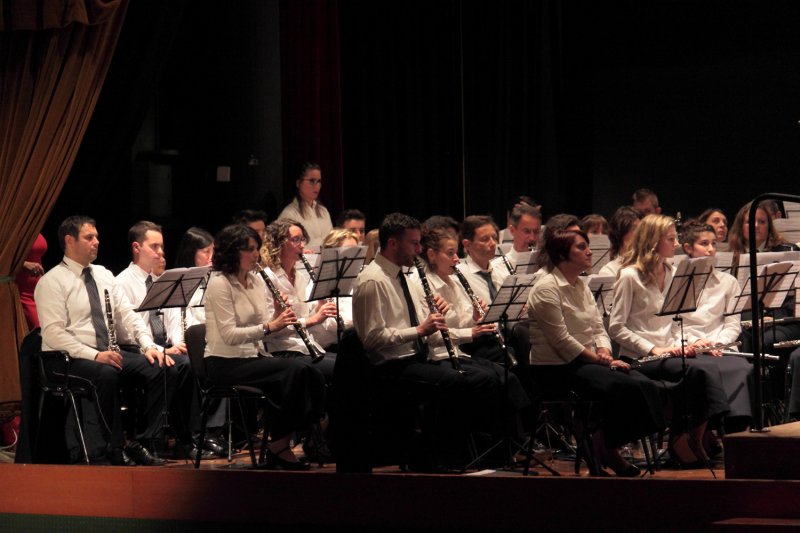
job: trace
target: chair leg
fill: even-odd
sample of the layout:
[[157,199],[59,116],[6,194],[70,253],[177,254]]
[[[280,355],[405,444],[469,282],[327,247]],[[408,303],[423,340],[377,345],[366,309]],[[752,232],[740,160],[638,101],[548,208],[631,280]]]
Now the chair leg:
[[[258,463],[256,459],[252,437],[248,429],[241,397],[237,396],[236,398],[240,414],[245,431],[248,444],[248,449],[253,467],[258,466]],[[262,443],[262,451],[264,447],[263,443],[266,442],[267,435],[265,434]],[[229,426],[229,443],[230,441],[230,424]],[[230,403],[229,401],[228,409],[230,414]],[[230,417],[227,423],[231,423]],[[264,452],[263,451],[265,457],[265,450]]]
[[[228,441],[227,459],[228,463],[232,463],[232,425],[233,427],[231,408],[231,398],[227,398],[225,402],[226,418],[225,424],[227,428],[227,443]],[[246,429],[246,423],[241,405],[241,399],[238,399],[241,418]],[[248,435],[250,434],[246,431]]]
[[41,390],[39,399],[38,412],[36,432],[32,451],[34,462],[38,453],[38,449],[39,437],[41,433],[41,422],[43,413],[43,409],[45,397],[45,392]]
[[201,426],[194,466],[195,469],[199,469],[202,456],[203,442],[204,444],[206,433],[206,427],[208,420],[208,408],[210,399],[206,396],[204,397],[201,409]]
[[650,443],[647,436],[640,439],[641,445],[645,458],[648,472],[652,475],[655,473],[655,469],[653,460],[652,456],[655,455],[655,450],[651,455]]
[[88,454],[86,443],[82,428],[81,418],[78,409],[76,401],[73,392],[67,389],[67,394],[71,402],[72,407],[75,414],[76,420],[76,424],[78,429],[80,441],[82,448],[83,453],[86,464],[89,465],[90,461]]

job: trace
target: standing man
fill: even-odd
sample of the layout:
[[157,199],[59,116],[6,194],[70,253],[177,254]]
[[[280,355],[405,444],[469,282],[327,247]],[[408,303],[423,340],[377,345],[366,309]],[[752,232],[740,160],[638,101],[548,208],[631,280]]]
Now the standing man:
[[[64,252],[63,260],[40,280],[34,293],[42,329],[42,350],[64,350],[71,358],[70,371],[74,379],[90,381],[94,388],[99,417],[108,436],[108,453],[111,464],[129,466],[136,464],[161,465],[166,461],[152,455],[144,444],[155,437],[164,403],[164,391],[161,379],[163,365],[172,366],[174,361],[156,346],[144,323],[124,294],[115,284],[112,273],[103,267],[91,264],[97,257],[99,242],[95,221],[85,216],[72,216],[62,222],[58,231],[59,242]],[[130,441],[125,449],[120,407],[120,385],[135,383],[145,388],[147,404],[143,415],[147,428]],[[108,314],[134,338],[140,352],[122,350],[118,352],[110,349]],[[105,302],[106,291],[109,296],[108,311]]]

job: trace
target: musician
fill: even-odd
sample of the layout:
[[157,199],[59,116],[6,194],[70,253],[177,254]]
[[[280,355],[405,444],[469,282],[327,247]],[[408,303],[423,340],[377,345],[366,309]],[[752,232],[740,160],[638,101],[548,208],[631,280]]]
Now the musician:
[[643,217],[649,214],[661,214],[661,209],[657,195],[651,190],[646,188],[642,188],[635,191],[632,196],[633,207],[642,213]]
[[[319,324],[311,328],[311,332],[318,343],[326,350],[335,352],[334,348],[338,341],[338,325],[335,317],[329,317]],[[334,228],[326,237],[322,244],[321,249],[343,247],[359,246],[358,239],[358,234],[351,230],[340,228]],[[344,329],[348,329],[352,327],[353,323],[352,316],[352,297],[340,297],[338,307],[339,315],[342,317]],[[307,290],[306,298],[310,296],[311,283]],[[332,303],[336,304],[334,299]]]
[[610,261],[600,269],[599,275],[604,276],[612,276],[616,277],[621,267],[624,255],[627,251],[636,229],[642,217],[641,212],[631,206],[621,206],[614,213],[611,218],[609,226],[610,256]]
[[[267,237],[268,265],[267,274],[280,292],[288,298],[288,304],[294,311],[300,325],[306,328],[309,339],[316,350],[325,354],[324,359],[313,364],[313,368],[323,374],[328,382],[332,381],[335,359],[335,354],[325,351],[308,330],[330,318],[336,318],[336,306],[333,301],[305,302],[310,280],[308,273],[296,270],[295,266],[303,250],[308,236],[303,225],[297,221],[286,219],[280,219],[267,226]],[[267,349],[276,357],[299,358],[304,362],[311,364],[309,349],[299,335],[292,329],[286,329],[266,338]]]
[[[175,268],[187,268],[207,266],[211,266],[214,249],[213,236],[204,229],[197,227],[191,227],[184,233],[179,244],[174,264]],[[196,324],[205,323],[205,309],[202,303],[205,291],[205,281],[193,294],[186,311],[186,328]]]
[[595,213],[584,216],[580,223],[581,230],[585,232],[588,235],[607,235],[609,232],[609,224],[605,217],[596,213]]
[[[176,422],[172,426],[177,428],[179,440],[187,447],[191,444],[191,432],[192,426],[199,430],[198,420],[191,420],[191,412],[197,413],[199,405],[192,405],[198,401],[195,384],[181,330],[180,315],[178,308],[164,309],[162,316],[155,310],[138,312],[155,344],[166,354],[172,358],[174,364],[167,368],[167,405]],[[128,241],[131,247],[132,263],[115,278],[116,285],[125,295],[128,301],[137,306],[141,304],[154,280],[154,272],[164,258],[164,247],[161,226],[149,221],[139,221],[128,230]],[[136,349],[135,340],[121,323],[116,322],[117,339],[121,346],[132,351]],[[151,451],[157,451],[164,439],[160,439],[149,444]],[[220,447],[214,451],[223,452]],[[209,442],[209,447],[217,444]]]
[[[240,211],[232,217],[231,224],[242,224],[250,227],[256,231],[263,242],[266,242],[266,227],[268,218],[266,213],[261,210],[245,209]],[[260,251],[260,265],[265,267],[267,252],[263,247]]]
[[[577,216],[565,213],[560,213],[549,218],[545,226],[545,231],[542,237],[540,247],[543,249],[546,245],[547,239],[556,232],[560,230],[565,230],[580,231],[580,222]],[[536,278],[537,280],[552,269],[552,264],[546,254],[539,253],[536,258],[535,262]]]
[[407,281],[404,270],[413,266],[414,258],[422,252],[420,222],[399,212],[385,216],[379,230],[381,251],[357,278],[353,296],[354,326],[377,372],[396,378],[401,378],[414,382],[436,385],[438,408],[427,413],[437,412],[437,442],[443,443],[446,450],[453,450],[463,444],[469,431],[477,425],[496,426],[501,417],[493,416],[502,406],[501,386],[496,369],[472,362],[469,358],[459,359],[463,372],[459,372],[453,368],[439,332],[449,330],[442,312],[447,312],[447,305],[441,297],[434,296],[437,312],[428,312],[421,285]]
[[[684,334],[688,342],[699,347],[736,342],[741,333],[741,324],[739,315],[725,315],[728,305],[740,292],[739,282],[732,276],[715,268],[705,284],[696,311],[682,314]],[[698,355],[690,364],[711,364],[719,370],[730,408],[725,420],[725,429],[727,433],[744,430],[749,424],[752,417],[752,411],[750,391],[753,385],[753,367],[749,361],[738,357],[721,357],[721,351],[713,351],[708,355]],[[690,258],[716,256],[716,233],[710,225],[697,221],[691,221],[683,225],[680,238],[683,249]],[[738,351],[736,347],[725,348],[730,351]]]
[[622,477],[635,477],[640,473],[637,467],[627,462],[619,453],[619,447],[643,436],[655,433],[666,426],[662,411],[665,397],[658,383],[631,369],[628,364],[612,358],[610,340],[603,327],[602,320],[592,295],[580,274],[592,267],[592,255],[587,234],[582,231],[555,230],[547,239],[544,252],[552,266],[528,297],[531,339],[530,361],[534,378],[540,391],[563,392],[574,390],[583,398],[600,401],[600,426],[592,436],[596,453],[600,462]]
[[715,207],[711,207],[702,212],[697,218],[700,221],[711,226],[714,229],[716,237],[718,243],[726,242],[728,235],[728,221],[726,216],[722,210]]
[[492,302],[508,273],[506,269],[495,268],[491,263],[495,256],[498,236],[497,227],[491,217],[482,215],[473,215],[465,218],[461,225],[460,238],[466,255],[463,266],[462,272],[467,279],[476,295],[484,302]]
[[271,357],[264,349],[262,340],[282,332],[288,325],[297,324],[293,310],[278,311],[261,278],[253,272],[259,259],[260,236],[248,226],[234,225],[223,229],[216,235],[213,262],[214,272],[210,278],[206,294],[206,337],[205,360],[209,378],[218,385],[249,385],[263,390],[269,400],[268,418],[272,437],[267,454],[267,465],[290,470],[305,470],[309,468],[308,463],[299,461],[292,451],[290,443],[295,431],[302,429],[322,415],[325,394],[323,381],[319,374],[297,359]]
[[[666,293],[672,281],[673,267],[665,260],[674,256],[677,240],[674,219],[661,215],[648,215],[643,218],[635,232],[629,251],[624,257],[623,266],[614,285],[614,296],[609,325],[609,336],[620,345],[620,355],[638,358],[649,355],[674,355],[682,353],[681,343],[674,330],[672,316],[659,316]],[[644,363],[640,371],[649,377],[683,385],[673,398],[673,409],[683,411],[688,403],[689,412],[673,416],[670,447],[679,460],[687,464],[706,459],[704,450],[698,445],[702,440],[709,419],[722,416],[730,410],[718,373],[703,367],[688,366],[684,377],[682,361],[676,357],[669,357],[659,361]],[[688,427],[678,427],[683,417],[688,417],[690,440],[683,433]],[[682,351],[692,357],[695,352],[694,346],[688,346]]]
[[328,211],[318,200],[322,182],[320,165],[306,162],[302,166],[296,184],[296,194],[292,202],[285,207],[277,219],[290,219],[299,221],[306,229],[309,235],[308,246],[319,246],[324,238],[332,228],[331,220]]
[[509,275],[515,271],[521,255],[536,248],[540,237],[542,225],[542,217],[540,212],[527,204],[522,204],[512,209],[509,228],[513,239],[511,248],[505,256],[511,268],[510,270],[501,256],[492,260],[492,269],[507,270]]
[[[156,346],[144,322],[115,282],[112,273],[101,266],[92,264],[97,257],[99,242],[95,221],[85,216],[71,216],[59,225],[58,236],[64,255],[62,262],[42,277],[35,290],[35,298],[42,328],[42,350],[64,350],[71,357],[70,370],[73,380],[85,380],[91,382],[96,392],[94,399],[102,425],[108,439],[108,456],[111,464],[124,466],[164,464],[164,460],[152,455],[145,445],[156,438],[161,428],[161,415],[164,404],[163,365],[172,366],[175,361]],[[145,389],[146,407],[140,415],[144,421],[146,428],[136,433],[125,449],[120,408],[120,386],[135,383]],[[113,320],[130,332],[142,353],[123,351],[118,353],[109,349],[110,340],[104,296],[108,290]]]
[[357,245],[361,245],[364,244],[365,233],[365,222],[366,218],[363,212],[357,209],[346,209],[340,213],[337,219],[335,227],[349,230],[355,233],[357,237]]
[[509,243],[513,241],[513,234],[511,230],[511,218],[514,207],[515,208],[522,205],[527,205],[541,212],[541,205],[529,196],[523,195],[514,195],[508,205],[509,207],[506,212],[507,220],[507,227],[502,230],[499,235],[499,243]]

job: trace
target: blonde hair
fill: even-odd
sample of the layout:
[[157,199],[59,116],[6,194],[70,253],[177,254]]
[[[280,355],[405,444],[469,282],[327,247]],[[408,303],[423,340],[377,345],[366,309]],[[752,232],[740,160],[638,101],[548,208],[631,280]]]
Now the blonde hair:
[[358,237],[356,233],[350,229],[340,228],[333,228],[325,238],[321,246],[323,248],[329,248],[340,247],[343,242],[348,239],[352,239],[358,242]]
[[639,273],[645,285],[656,281],[655,274],[656,265],[664,259],[657,252],[659,240],[671,229],[675,229],[675,220],[668,216],[657,214],[649,214],[642,219],[634,234],[629,250],[624,254],[622,268],[633,266]]

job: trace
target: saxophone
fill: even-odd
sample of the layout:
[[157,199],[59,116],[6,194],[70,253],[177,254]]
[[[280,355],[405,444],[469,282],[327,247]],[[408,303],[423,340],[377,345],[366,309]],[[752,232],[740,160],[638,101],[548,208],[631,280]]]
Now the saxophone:
[[109,293],[107,289],[104,289],[104,295],[106,312],[108,333],[108,350],[113,351],[117,353],[121,353],[121,350],[117,342],[116,334]]
[[[422,264],[419,257],[414,257],[414,264],[417,270],[424,289],[427,304],[431,313],[438,312],[433,298],[433,294],[429,284]],[[449,359],[453,369],[460,373],[463,372],[450,337],[448,331],[444,330],[440,330],[445,346],[447,350]]]
[[[305,345],[312,359],[312,363],[316,363],[320,361],[324,358],[324,353],[319,352],[310,339],[306,330],[300,323],[293,326],[296,332]],[[264,281],[273,297],[283,312],[290,307],[284,301],[280,293],[264,270],[260,265],[256,264],[256,270]]]
[[[457,265],[454,265],[454,271],[458,279],[468,296],[471,302],[473,307],[478,313],[482,320],[486,315],[485,311],[481,305],[479,300],[472,289],[463,273],[459,270]],[[493,334],[502,351],[506,351],[506,345],[501,333],[496,328],[493,333]],[[516,367],[518,363],[515,357],[508,352],[510,368]]]

